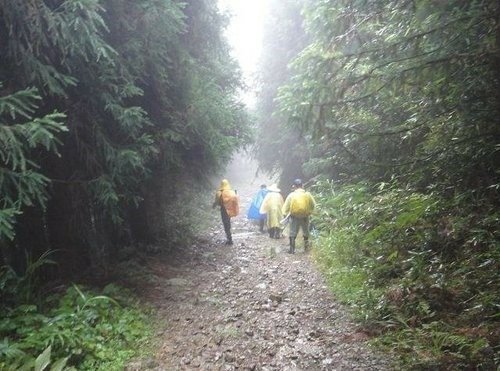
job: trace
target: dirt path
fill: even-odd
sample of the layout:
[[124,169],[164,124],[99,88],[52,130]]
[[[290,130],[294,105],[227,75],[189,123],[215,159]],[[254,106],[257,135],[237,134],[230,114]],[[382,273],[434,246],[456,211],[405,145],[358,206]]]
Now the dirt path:
[[[155,360],[150,360],[136,369],[183,370],[390,370],[388,358],[374,353],[365,343],[366,336],[359,332],[346,314],[345,308],[338,304],[329,292],[322,278],[299,244],[296,255],[289,255],[286,238],[274,240],[258,232],[258,228],[241,215],[233,220],[234,246],[223,245],[224,235],[220,222],[199,242],[175,258],[169,257],[167,261],[159,258],[150,261],[149,266],[159,279],[157,284],[144,294],[158,309],[162,324],[158,331],[160,346]],[[243,189],[239,193],[242,201],[242,211],[246,210],[252,195],[249,190]],[[214,210],[214,219],[219,215]]]

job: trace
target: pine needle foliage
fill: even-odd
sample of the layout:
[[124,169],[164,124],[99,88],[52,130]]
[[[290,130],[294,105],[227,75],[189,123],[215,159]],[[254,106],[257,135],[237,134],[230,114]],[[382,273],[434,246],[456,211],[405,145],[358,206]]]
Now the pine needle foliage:
[[494,1],[447,2],[350,1],[326,2],[305,8],[307,27],[314,40],[293,63],[296,73],[291,84],[281,91],[282,108],[296,125],[312,133],[323,148],[314,155],[329,158],[329,172],[333,175],[344,173],[351,178],[371,177],[376,180],[388,180],[394,175],[425,186],[442,188],[451,185],[465,189],[475,186],[478,179],[483,179],[482,190],[497,183],[488,174],[493,174],[498,157],[495,145],[498,134],[498,18],[498,3]]
[[41,207],[45,207],[47,200],[47,185],[51,182],[44,174],[39,171],[39,166],[35,160],[38,150],[42,149],[59,155],[57,145],[62,143],[57,139],[57,134],[68,130],[63,122],[65,115],[55,112],[39,118],[33,117],[41,99],[36,90],[32,88],[14,93],[0,98],[0,160],[2,164],[0,171],[0,192],[2,199],[0,206],[0,240],[13,240],[15,236],[14,229],[15,216],[21,213],[23,207],[36,204]]
[[[191,241],[204,191],[214,173],[224,167],[235,150],[251,141],[250,119],[236,95],[241,87],[241,75],[222,34],[228,19],[219,13],[215,0],[104,0],[40,0],[26,1],[4,0],[0,2],[0,95],[0,259],[0,293],[2,297],[0,329],[0,369],[6,366],[46,368],[54,358],[53,369],[73,366],[83,369],[122,369],[127,359],[134,354],[136,341],[143,338],[146,330],[142,316],[134,309],[118,307],[107,295],[91,295],[75,286],[56,298],[34,300],[38,289],[54,278],[78,279],[84,275],[105,279],[124,247],[156,244],[161,249],[180,247]],[[51,250],[51,265],[32,275],[32,267],[39,267],[26,257],[45,256]]]
[[[68,273],[74,272],[70,265],[93,267],[106,264],[123,244],[169,239],[169,235],[192,233],[176,230],[170,205],[182,205],[177,198],[183,193],[166,191],[190,183],[191,179],[206,180],[214,172],[222,168],[236,148],[250,141],[249,119],[236,95],[241,83],[241,77],[222,34],[227,19],[218,12],[216,2],[211,0],[173,1],[156,1],[38,0],[27,2],[6,0],[0,3],[0,48],[0,81],[4,81],[2,111],[31,117],[31,102],[20,101],[23,93],[10,94],[33,85],[40,96],[40,118],[25,126],[25,140],[31,145],[45,146],[50,155],[41,157],[37,164],[45,178],[32,171],[30,182],[38,182],[37,190],[51,182],[50,194],[31,193],[36,203],[25,197],[19,205],[27,207],[18,225],[19,248],[41,251],[51,248],[60,251],[61,259],[68,262]],[[34,164],[20,158],[14,147],[10,145],[2,156],[16,168],[27,167],[26,180]],[[24,195],[26,184],[11,177],[12,203],[17,202],[16,188],[21,188]],[[65,112],[68,132],[64,134],[54,126],[61,118],[57,112]],[[3,219],[11,225],[18,208],[5,207]],[[3,135],[19,136],[11,126]]]

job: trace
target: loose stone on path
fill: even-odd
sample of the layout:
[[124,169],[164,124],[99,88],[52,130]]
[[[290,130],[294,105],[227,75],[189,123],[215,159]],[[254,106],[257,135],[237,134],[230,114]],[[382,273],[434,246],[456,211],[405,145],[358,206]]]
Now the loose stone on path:
[[[366,335],[359,332],[348,315],[348,309],[337,303],[308,256],[299,247],[295,255],[287,254],[287,238],[272,240],[242,215],[235,220],[234,246],[221,244],[223,233],[221,226],[207,232],[202,243],[184,249],[173,259],[169,256],[154,258],[156,266],[163,264],[162,275],[144,295],[158,308],[159,346],[154,361],[149,360],[130,363],[128,370],[345,370],[392,370],[391,358],[368,347]],[[241,199],[251,200],[251,192],[240,186],[239,191]]]

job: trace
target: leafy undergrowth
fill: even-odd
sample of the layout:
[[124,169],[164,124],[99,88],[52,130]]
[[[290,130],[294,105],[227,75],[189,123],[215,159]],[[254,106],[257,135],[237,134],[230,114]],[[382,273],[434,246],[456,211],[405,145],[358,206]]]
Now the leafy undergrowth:
[[[41,365],[54,370],[75,368],[79,370],[122,370],[128,360],[147,357],[151,350],[152,334],[151,316],[144,304],[140,305],[132,292],[125,287],[139,288],[157,279],[143,265],[143,254],[156,254],[170,250],[175,246],[185,246],[192,243],[193,227],[203,228],[209,217],[211,199],[201,193],[190,197],[190,201],[173,205],[179,214],[168,221],[164,229],[171,232],[168,240],[161,239],[154,244],[123,247],[116,253],[114,264],[107,272],[106,280],[120,283],[107,285],[102,290],[74,285],[62,289],[50,290],[43,287],[42,272],[47,265],[56,264],[51,258],[52,252],[47,252],[35,261],[28,261],[26,271],[21,276],[9,267],[0,267],[0,370],[41,369]],[[95,287],[101,284],[102,278],[100,273],[86,279]],[[206,206],[200,210],[200,204]],[[47,291],[56,292],[49,295]]]
[[[106,370],[121,370],[129,359],[139,354],[148,352],[151,327],[144,312],[126,289],[110,284],[103,288],[99,293],[74,285],[68,288],[62,293],[50,295],[26,295],[35,292],[33,287],[28,287],[27,282],[36,282],[35,276],[37,269],[28,269],[25,276],[19,277],[10,268],[4,267],[0,275],[0,292],[2,299],[0,329],[0,370],[40,369],[51,366],[51,369]],[[39,267],[49,261],[46,256],[34,264]]]
[[472,195],[460,194],[449,200],[383,184],[376,189],[360,184],[335,190],[330,182],[316,186],[320,210],[315,222],[321,232],[316,257],[338,298],[354,307],[356,315],[366,330],[374,335],[374,342],[398,353],[404,366],[415,369],[494,369],[499,363],[499,344],[500,332],[498,324],[500,255],[498,229],[499,213],[491,206],[473,199]]

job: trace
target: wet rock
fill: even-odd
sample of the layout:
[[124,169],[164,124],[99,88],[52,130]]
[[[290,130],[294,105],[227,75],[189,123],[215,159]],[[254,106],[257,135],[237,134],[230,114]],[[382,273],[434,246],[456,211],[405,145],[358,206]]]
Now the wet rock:
[[225,362],[231,363],[235,361],[236,359],[235,355],[230,351],[226,351],[224,354],[224,358]]
[[278,293],[272,293],[269,295],[269,299],[274,302],[281,303],[283,300],[283,295]]
[[260,310],[263,311],[270,311],[271,309],[271,305],[267,304],[263,304],[260,306]]
[[214,341],[216,345],[221,345],[224,339],[225,338],[221,335],[217,335],[216,337],[215,335]]
[[189,285],[190,283],[187,279],[183,278],[173,278],[166,280],[166,284],[171,286],[175,286],[182,287]]
[[266,283],[260,283],[255,287],[259,289],[265,290],[267,287]]

